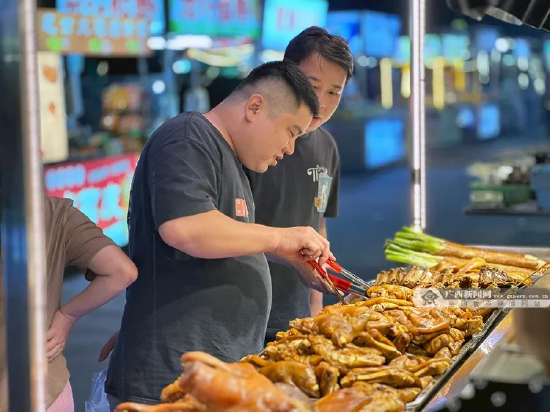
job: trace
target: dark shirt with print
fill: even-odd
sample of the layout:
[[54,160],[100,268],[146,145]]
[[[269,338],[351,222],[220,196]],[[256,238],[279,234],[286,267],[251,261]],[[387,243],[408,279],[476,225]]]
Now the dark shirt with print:
[[[294,154],[283,158],[278,164],[262,174],[246,171],[249,177],[256,206],[256,223],[277,227],[310,226],[319,231],[320,219],[324,217],[337,217],[339,175],[339,157],[335,141],[329,133],[318,129],[297,139]],[[310,317],[309,289],[303,285],[294,270],[282,265],[269,262],[273,289],[272,306],[267,329],[267,338],[272,339],[277,331],[288,329],[288,322],[298,317]]]
[[184,113],[166,122],[149,139],[138,162],[131,191],[129,218],[129,253],[138,268],[138,279],[127,290],[125,308],[119,337],[110,361],[105,391],[123,401],[150,403],[157,401],[164,386],[174,381],[182,372],[181,355],[188,351],[204,351],[226,361],[233,362],[250,353],[259,352],[262,347],[271,301],[271,283],[267,262],[263,254],[226,259],[202,259],[193,257],[167,245],[158,234],[159,226],[170,220],[216,210],[237,221],[254,223],[254,204],[248,180],[238,159],[219,131],[203,116],[197,113]]

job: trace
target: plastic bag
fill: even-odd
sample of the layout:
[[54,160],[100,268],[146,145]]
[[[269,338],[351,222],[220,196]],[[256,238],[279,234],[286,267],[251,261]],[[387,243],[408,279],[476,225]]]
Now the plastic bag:
[[92,390],[91,395],[89,400],[85,402],[85,412],[111,412],[109,403],[107,395],[104,389],[107,373],[107,368],[98,373],[94,373],[92,380]]

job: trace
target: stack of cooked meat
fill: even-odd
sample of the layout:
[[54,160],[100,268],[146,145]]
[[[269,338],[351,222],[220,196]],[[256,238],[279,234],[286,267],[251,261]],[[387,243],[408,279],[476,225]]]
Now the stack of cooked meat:
[[531,275],[535,270],[490,264],[481,258],[473,258],[469,260],[464,260],[447,257],[434,266],[427,269],[414,266],[408,270],[402,268],[379,272],[377,276],[375,285],[399,285],[414,288],[418,287],[425,288],[431,287],[448,288],[485,288],[519,286],[531,284]]
[[368,292],[371,299],[353,304],[327,306],[318,316],[291,321],[289,331],[279,333],[276,341],[269,344],[261,355],[250,355],[237,364],[226,364],[205,354],[192,353],[182,356],[185,372],[178,380],[163,391],[162,400],[168,403],[153,407],[130,404],[121,405],[116,411],[316,411],[321,412],[372,411],[403,411],[407,402],[413,401],[432,379],[446,370],[467,339],[483,328],[483,318],[476,310],[453,308],[416,308],[411,304],[412,290],[404,286],[385,284],[371,287]]

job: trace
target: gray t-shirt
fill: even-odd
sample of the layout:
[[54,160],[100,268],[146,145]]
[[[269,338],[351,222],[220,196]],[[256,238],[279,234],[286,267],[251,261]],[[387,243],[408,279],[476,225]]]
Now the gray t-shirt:
[[226,361],[234,362],[247,354],[261,351],[271,302],[271,283],[267,262],[263,254],[236,258],[216,259],[198,259],[172,248],[163,242],[157,231],[162,223],[181,217],[217,210],[229,217],[242,222],[254,222],[254,204],[248,180],[238,159],[219,131],[203,116],[197,113],[184,113],[166,122],[154,133],[145,146],[136,169],[130,197],[129,225],[130,237],[129,246],[130,256],[138,268],[138,279],[127,290],[125,308],[119,337],[110,361],[106,389],[108,393],[124,401],[151,403],[158,401],[162,388],[175,380],[182,372],[180,356],[187,351],[204,351]]
[[[287,156],[276,166],[262,174],[246,171],[249,177],[256,206],[256,222],[264,225],[276,227],[310,226],[318,230],[321,217],[337,217],[339,177],[339,156],[335,141],[329,133],[318,129],[297,139],[294,155]],[[288,329],[288,321],[299,317],[310,317],[309,290],[302,284],[294,270],[282,265],[269,262],[273,288],[273,301],[266,336],[271,339],[277,331]]]

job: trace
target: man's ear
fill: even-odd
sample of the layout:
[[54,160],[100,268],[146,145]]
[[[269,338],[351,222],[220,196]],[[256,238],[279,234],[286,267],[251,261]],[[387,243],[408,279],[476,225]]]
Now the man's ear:
[[252,94],[249,98],[246,103],[245,112],[245,117],[248,122],[253,122],[261,112],[261,111],[266,109],[266,102],[263,96],[259,94]]

